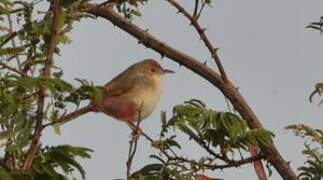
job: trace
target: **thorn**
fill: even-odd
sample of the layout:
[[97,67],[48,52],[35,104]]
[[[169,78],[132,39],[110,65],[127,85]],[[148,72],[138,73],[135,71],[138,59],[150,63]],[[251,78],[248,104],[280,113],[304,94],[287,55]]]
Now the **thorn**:
[[207,65],[207,60],[206,60],[202,63],[205,65]]
[[179,63],[179,68],[181,68],[182,64]]
[[160,52],[161,58],[162,60],[165,56],[165,54],[161,53]]
[[142,40],[138,40],[138,44],[142,44]]
[[214,48],[214,52],[217,53],[219,50],[219,48]]
[[207,29],[208,28],[203,28],[200,30],[204,33]]
[[148,27],[146,30],[145,28],[145,32],[149,32],[149,31]]

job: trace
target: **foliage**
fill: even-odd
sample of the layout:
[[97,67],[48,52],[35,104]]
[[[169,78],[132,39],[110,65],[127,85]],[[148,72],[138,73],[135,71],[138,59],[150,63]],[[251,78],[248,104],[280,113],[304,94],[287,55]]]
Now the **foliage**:
[[314,129],[306,125],[302,124],[299,124],[295,125],[291,125],[285,128],[293,131],[295,135],[301,137],[305,139],[305,143],[304,144],[305,148],[302,152],[307,158],[307,159],[303,166],[302,166],[298,168],[299,172],[298,178],[302,180],[318,180],[323,178],[323,131],[318,129]]
[[[30,171],[22,171],[25,162],[32,144],[31,143],[35,135],[37,119],[40,117],[42,123],[40,128],[45,128],[45,124],[51,123],[56,132],[60,134],[59,122],[64,115],[70,111],[74,105],[77,109],[83,102],[87,103],[92,99],[99,99],[101,95],[101,88],[86,80],[77,79],[78,88],[63,79],[63,70],[54,64],[50,66],[49,76],[44,76],[44,70],[48,64],[48,58],[50,55],[50,40],[52,36],[53,13],[48,1],[14,1],[0,0],[0,69],[0,121],[1,127],[0,136],[1,148],[5,155],[0,160],[0,179],[68,179],[68,177],[73,177],[73,172],[78,171],[83,179],[85,178],[85,171],[78,162],[79,158],[90,158],[89,153],[93,151],[86,148],[63,145],[52,147],[41,145],[37,147],[35,156]],[[61,0],[58,9],[56,42],[54,42],[54,53],[60,56],[60,49],[63,45],[71,42],[68,36],[68,32],[72,30],[73,23],[79,21],[83,18],[91,17],[90,15],[82,11],[82,5],[88,0]],[[43,88],[45,89],[44,108],[39,110],[41,96],[39,92]],[[50,6],[48,10],[43,9]]]
[[[203,169],[222,169],[226,167],[218,164],[217,161],[221,161],[230,167],[235,167],[234,162],[234,154],[239,153],[242,157],[242,154],[248,152],[248,146],[258,147],[271,145],[272,141],[273,133],[264,129],[249,129],[244,120],[237,115],[230,112],[219,112],[207,108],[206,105],[198,100],[192,100],[184,103],[173,108],[173,116],[168,120],[166,120],[166,114],[162,112],[162,127],[159,140],[154,141],[152,144],[155,148],[161,149],[162,153],[158,155],[153,154],[150,157],[158,161],[158,163],[149,164],[132,174],[133,179],[152,179],[156,178],[163,179],[190,179],[197,175],[197,172]],[[196,143],[210,155],[196,160],[185,158],[174,153],[173,148],[180,149],[182,145],[177,140],[175,135],[171,135],[172,130],[179,131],[188,136],[189,141]]]

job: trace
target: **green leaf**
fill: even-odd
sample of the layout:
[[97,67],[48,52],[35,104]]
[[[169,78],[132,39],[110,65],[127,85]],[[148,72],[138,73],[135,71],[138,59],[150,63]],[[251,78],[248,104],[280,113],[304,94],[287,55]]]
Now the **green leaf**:
[[59,117],[58,111],[54,111],[51,115],[50,120],[53,124],[52,126],[54,130],[55,134],[59,135],[61,134],[60,125],[61,124],[55,122],[58,122],[60,118]]

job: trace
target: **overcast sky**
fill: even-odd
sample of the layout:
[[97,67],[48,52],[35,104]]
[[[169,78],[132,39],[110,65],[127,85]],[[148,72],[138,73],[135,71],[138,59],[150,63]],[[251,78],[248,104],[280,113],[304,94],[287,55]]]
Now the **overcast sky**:
[[[323,1],[319,0],[308,1],[304,0],[266,0],[247,0],[243,1],[223,0],[214,0],[212,8],[208,8],[201,18],[201,24],[208,28],[206,32],[213,44],[220,49],[220,56],[230,79],[239,87],[240,91],[254,110],[264,126],[276,134],[275,143],[285,159],[291,162],[293,168],[299,167],[304,160],[301,155],[303,141],[293,136],[283,128],[288,125],[295,123],[305,123],[313,127],[322,129],[323,109],[317,106],[319,99],[313,104],[308,103],[308,97],[313,89],[315,83],[322,80],[323,54],[323,37],[316,31],[305,29],[309,22],[318,20],[323,13]],[[136,40],[104,19],[92,20],[88,19],[77,24],[71,34],[72,44],[62,47],[62,56],[55,59],[56,63],[64,68],[64,78],[72,82],[77,78],[84,78],[102,85],[133,63],[145,58],[154,58],[160,61],[160,55],[138,44]],[[69,144],[88,147],[95,151],[91,160],[82,161],[87,171],[87,180],[124,178],[126,173],[126,163],[130,130],[126,125],[102,114],[90,113],[62,127],[62,135],[58,136],[54,134],[52,130],[47,130],[42,140],[46,144]],[[176,75],[170,75],[165,78],[165,86],[164,93],[156,110],[149,118],[145,120],[142,127],[144,131],[156,138],[160,127],[159,116],[161,110],[167,110],[169,116],[173,106],[191,98],[197,98],[207,103],[209,107],[218,110],[227,110],[223,97],[218,90],[197,75],[178,65],[169,59],[165,58],[159,62],[165,67],[176,71]],[[150,32],[161,40],[203,61],[208,59],[208,65],[215,67],[210,59],[210,55],[186,19],[176,13],[176,10],[163,0],[150,0],[148,4],[142,8],[143,17],[137,18],[134,22]],[[209,175],[228,180],[241,178],[251,180],[256,178],[250,164],[238,169],[219,171],[214,172]],[[134,161],[133,169],[137,169],[149,161],[149,154],[155,152],[149,145],[147,141],[141,140]],[[185,154],[197,157],[204,155],[204,151],[191,144],[186,144],[183,148]],[[191,7],[190,1],[182,0],[186,7]],[[271,179],[280,179],[276,172]]]

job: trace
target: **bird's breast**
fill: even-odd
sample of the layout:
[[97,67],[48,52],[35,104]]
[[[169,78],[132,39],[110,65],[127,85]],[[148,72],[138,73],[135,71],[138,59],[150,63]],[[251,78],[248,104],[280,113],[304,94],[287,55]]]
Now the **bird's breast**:
[[129,98],[134,102],[135,102],[140,110],[140,114],[141,118],[145,118],[151,114],[157,105],[161,96],[162,92],[162,79],[156,78],[155,80],[154,78],[154,83],[150,85],[144,86],[143,87],[138,89],[138,91],[131,94]]

